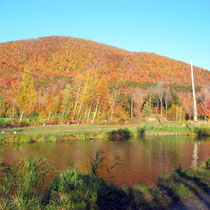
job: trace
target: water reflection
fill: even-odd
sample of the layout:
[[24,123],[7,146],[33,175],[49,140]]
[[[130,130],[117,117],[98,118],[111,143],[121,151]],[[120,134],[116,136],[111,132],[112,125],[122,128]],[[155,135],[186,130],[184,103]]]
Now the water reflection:
[[192,158],[192,167],[197,168],[198,164],[198,145],[197,141],[195,141],[194,146],[194,148]]
[[153,183],[157,177],[157,176],[170,173],[173,169],[181,164],[183,168],[188,168],[192,166],[197,167],[199,163],[210,155],[210,138],[203,141],[199,140],[199,143],[193,139],[186,137],[165,137],[161,138],[155,137],[153,138],[135,139],[131,141],[115,142],[111,142],[104,140],[81,142],[42,143],[14,145],[4,145],[0,151],[0,162],[8,162],[13,164],[20,160],[20,159],[37,157],[46,157],[59,170],[63,170],[72,166],[77,167],[80,171],[85,172],[88,170],[88,155],[94,157],[97,151],[104,151],[106,158],[104,164],[107,167],[111,167],[116,156],[120,156],[123,164],[116,167],[108,174],[105,166],[100,171],[100,175],[120,186],[127,186],[137,184],[141,181],[149,185]]

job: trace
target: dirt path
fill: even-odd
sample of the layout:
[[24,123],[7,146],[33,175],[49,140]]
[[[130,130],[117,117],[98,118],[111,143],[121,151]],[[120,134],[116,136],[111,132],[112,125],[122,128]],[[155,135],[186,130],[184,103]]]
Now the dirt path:
[[185,199],[186,200],[179,201],[171,206],[169,209],[174,210],[206,210],[210,209],[210,189],[208,192],[204,192],[196,195],[193,197]]

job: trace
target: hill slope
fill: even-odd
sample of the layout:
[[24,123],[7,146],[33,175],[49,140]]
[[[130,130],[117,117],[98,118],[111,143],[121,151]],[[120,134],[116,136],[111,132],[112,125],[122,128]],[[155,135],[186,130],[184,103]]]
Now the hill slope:
[[[189,86],[191,84],[190,71],[190,66],[183,62],[178,61],[162,56],[156,54],[143,52],[139,53],[130,52],[120,49],[95,42],[76,38],[55,36],[53,37],[46,37],[35,39],[8,42],[4,43],[0,43],[0,78],[1,88],[5,88],[10,85],[11,82],[16,82],[20,79],[21,71],[15,71],[13,67],[5,65],[1,62],[3,62],[23,70],[24,64],[29,64],[32,72],[42,78],[48,79],[52,81],[61,83],[71,79],[87,70],[91,70],[96,73],[103,75],[105,75],[108,81],[118,81],[137,84],[144,83],[150,83],[159,81],[163,81],[167,83],[175,83],[179,85]],[[195,67],[195,81],[198,86],[205,84],[209,84],[210,78],[210,71]],[[38,86],[42,86],[41,82]]]

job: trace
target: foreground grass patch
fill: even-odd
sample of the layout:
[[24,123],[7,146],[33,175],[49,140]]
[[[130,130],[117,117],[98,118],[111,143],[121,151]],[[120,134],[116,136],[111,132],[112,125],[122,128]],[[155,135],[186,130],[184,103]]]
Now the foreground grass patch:
[[205,163],[205,168],[191,169],[184,171],[179,167],[168,177],[160,177],[156,186],[148,187],[146,185],[142,184],[124,189],[119,188],[111,183],[108,182],[98,176],[97,173],[91,173],[81,174],[75,169],[70,169],[60,173],[56,178],[52,179],[50,184],[46,186],[46,182],[50,173],[54,173],[54,169],[44,160],[39,159],[35,159],[31,161],[22,161],[15,167],[11,167],[5,163],[1,163],[0,170],[0,207],[3,209],[85,209],[165,209],[177,202],[182,203],[183,198],[191,196],[200,196],[209,193],[210,187],[210,180],[209,159]]
[[[157,185],[153,187],[148,188],[148,187],[142,184],[132,187],[130,187],[127,191],[130,198],[131,204],[130,204],[133,208],[146,209],[165,209],[178,202],[181,204],[183,199],[189,197],[194,196],[198,196],[198,197],[202,194],[208,194],[210,189],[210,171],[205,169],[191,169],[183,172],[179,166],[169,177],[162,177],[157,181]],[[180,207],[184,207],[184,205]]]

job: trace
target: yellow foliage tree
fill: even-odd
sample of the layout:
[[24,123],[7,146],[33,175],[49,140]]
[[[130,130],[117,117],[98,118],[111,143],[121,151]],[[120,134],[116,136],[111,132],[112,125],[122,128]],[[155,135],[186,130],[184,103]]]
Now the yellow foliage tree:
[[24,71],[22,74],[22,80],[20,84],[19,91],[17,98],[17,103],[21,113],[21,116],[20,121],[22,120],[23,112],[27,113],[25,114],[30,114],[33,110],[33,106],[36,100],[36,95],[33,78],[30,73],[30,69],[28,65],[25,65],[24,70]]

